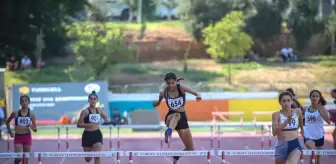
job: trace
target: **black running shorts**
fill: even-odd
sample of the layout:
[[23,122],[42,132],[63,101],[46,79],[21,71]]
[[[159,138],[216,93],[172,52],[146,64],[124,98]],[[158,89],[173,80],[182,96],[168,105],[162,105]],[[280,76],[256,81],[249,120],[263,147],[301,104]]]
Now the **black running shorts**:
[[103,137],[101,132],[98,128],[98,130],[92,131],[85,131],[85,129],[82,135],[82,147],[91,147],[94,145],[92,144],[101,143],[103,144]]

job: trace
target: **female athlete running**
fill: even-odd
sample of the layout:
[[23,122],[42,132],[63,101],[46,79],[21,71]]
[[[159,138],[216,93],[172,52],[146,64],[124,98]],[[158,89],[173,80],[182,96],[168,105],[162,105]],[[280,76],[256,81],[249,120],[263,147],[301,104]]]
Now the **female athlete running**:
[[[335,124],[336,125],[336,89],[334,89],[331,91],[331,95],[334,100],[333,108],[332,106],[330,110],[329,108],[330,117],[331,121],[333,121]],[[335,128],[332,134],[334,143],[334,149],[336,149],[336,126],[335,127]]]
[[[324,144],[324,133],[325,135],[324,126],[324,121],[325,121],[329,124],[331,122],[327,111],[325,107],[326,103],[325,99],[322,96],[321,92],[317,90],[311,90],[310,95],[311,105],[305,108],[305,111],[304,115],[306,122],[305,121],[304,132],[304,136],[305,136],[304,140],[305,146],[309,149],[321,149]],[[316,156],[316,164],[320,164],[320,156]]]
[[272,114],[272,132],[275,137],[276,135],[278,140],[275,146],[275,164],[296,164],[299,162],[302,149],[299,142],[297,131],[299,127],[301,130],[301,136],[303,133],[303,121],[302,116],[301,109],[292,109],[291,106],[293,102],[293,97],[291,93],[286,91],[279,94],[279,102],[282,108],[280,111],[277,111]]
[[[98,97],[94,91],[88,96],[89,107],[86,109],[82,110],[77,125],[78,128],[84,128],[84,131],[82,135],[82,146],[85,152],[97,151],[101,151],[102,149],[103,141],[103,137],[99,127],[101,117],[103,117],[104,121],[108,123],[108,118],[101,108],[96,108],[96,104],[98,100]],[[100,160],[99,156],[94,158],[94,163],[96,164],[100,164]],[[86,162],[89,163],[92,159],[91,157],[85,157]]]
[[[165,118],[165,122],[168,128],[165,133],[165,142],[168,143],[174,129],[177,131],[181,139],[184,144],[185,148],[184,150],[194,150],[194,147],[191,133],[189,128],[188,121],[184,106],[186,101],[185,96],[187,92],[195,96],[197,101],[201,101],[201,97],[198,93],[187,86],[177,83],[178,81],[184,79],[177,79],[177,76],[171,72],[166,74],[164,79],[166,83],[167,87],[162,91],[160,91],[159,100],[153,102],[153,107],[157,107],[164,97],[169,110]],[[179,157],[173,157],[174,163],[178,163]]]
[[299,102],[293,89],[291,88],[287,88],[286,91],[290,92],[292,94],[293,98],[293,102],[291,106],[293,109],[298,108],[299,108],[303,110],[303,107]]
[[[32,137],[31,135],[30,128],[35,132],[37,131],[35,117],[34,115],[29,108],[30,99],[28,96],[24,95],[20,97],[20,101],[21,109],[16,112],[12,112],[7,121],[6,120],[6,124],[8,132],[13,139],[14,136],[14,151],[17,152],[30,152],[32,143]],[[11,122],[14,117],[15,119],[15,127],[14,132],[16,133],[13,133],[10,126],[10,122]],[[18,164],[22,161],[20,160],[22,159],[18,158],[14,160],[14,164]],[[26,163],[28,164],[28,160]]]

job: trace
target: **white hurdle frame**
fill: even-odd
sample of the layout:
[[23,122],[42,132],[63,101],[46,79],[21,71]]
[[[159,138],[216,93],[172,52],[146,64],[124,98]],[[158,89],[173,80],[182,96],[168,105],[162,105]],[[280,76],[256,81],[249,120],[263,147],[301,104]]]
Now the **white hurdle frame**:
[[[216,116],[240,116],[240,124],[242,125],[244,124],[243,119],[244,121],[244,114],[246,113],[242,112],[212,112],[213,122],[215,124],[217,123]],[[241,129],[242,133],[243,131],[243,126]]]
[[76,158],[93,157],[116,157],[117,164],[120,164],[120,157],[123,156],[124,156],[124,151],[104,151],[100,152],[34,152],[34,157],[38,159],[38,164],[42,164],[44,158]]
[[162,156],[169,157],[177,156],[184,157],[188,157],[193,156],[193,157],[197,156],[202,157],[207,157],[207,164],[211,164],[211,157],[215,155],[215,152],[212,150],[197,150],[193,151],[125,151],[124,156],[128,156],[129,158],[129,164],[133,164],[134,158],[132,157],[164,157]]

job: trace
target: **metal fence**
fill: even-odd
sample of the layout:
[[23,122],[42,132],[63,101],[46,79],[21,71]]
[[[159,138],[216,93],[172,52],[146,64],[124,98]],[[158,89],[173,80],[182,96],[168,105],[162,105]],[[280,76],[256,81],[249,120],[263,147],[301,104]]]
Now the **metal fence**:
[[[223,92],[228,91],[247,92],[270,91],[279,91],[283,90],[287,88],[293,88],[297,93],[298,97],[306,97],[309,92],[314,89],[319,90],[328,96],[329,96],[332,89],[336,87],[336,81],[320,81],[316,82],[312,81],[313,82],[301,81],[278,81],[274,82],[262,81],[240,81],[239,84],[230,84],[227,82],[210,82],[188,83],[183,83],[200,92]],[[114,93],[154,93],[164,88],[165,84],[163,83],[145,83],[141,84],[136,84],[114,85],[109,85],[110,90]]]

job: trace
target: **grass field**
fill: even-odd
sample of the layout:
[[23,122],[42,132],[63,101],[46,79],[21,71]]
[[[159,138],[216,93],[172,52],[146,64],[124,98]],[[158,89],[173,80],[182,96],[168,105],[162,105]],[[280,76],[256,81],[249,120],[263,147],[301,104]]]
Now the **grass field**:
[[[112,84],[151,83],[158,83],[162,82],[163,75],[168,72],[173,71],[180,77],[184,77],[187,82],[196,83],[201,82],[209,88],[199,89],[202,91],[209,91],[213,88],[219,88],[228,91],[247,91],[252,87],[265,91],[276,90],[289,87],[293,87],[297,89],[299,93],[306,94],[310,88],[314,88],[323,90],[336,85],[336,56],[321,56],[317,57],[304,58],[303,61],[290,63],[283,63],[268,61],[261,63],[254,62],[242,63],[237,63],[231,64],[232,78],[233,84],[228,84],[228,69],[227,64],[218,63],[210,59],[189,59],[189,69],[188,73],[183,73],[183,68],[180,61],[175,60],[171,61],[145,63],[123,64],[118,64],[112,69],[107,71],[106,78],[113,81]],[[71,80],[65,72],[69,65],[61,64],[47,67],[41,70],[34,70],[11,72],[5,72],[5,85],[16,84],[68,82]],[[86,80],[87,77],[83,72],[79,72],[75,75],[79,81]],[[136,88],[133,92],[137,92]]]

